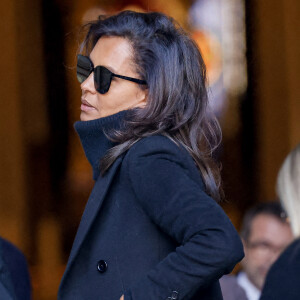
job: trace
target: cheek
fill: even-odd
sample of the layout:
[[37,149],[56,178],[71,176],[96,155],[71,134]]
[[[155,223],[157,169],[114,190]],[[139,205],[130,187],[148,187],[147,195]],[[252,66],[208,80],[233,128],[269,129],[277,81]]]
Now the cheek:
[[114,108],[126,109],[131,108],[136,106],[136,105],[139,101],[139,86],[133,83],[129,83],[125,81],[123,85],[118,86],[118,89],[113,90],[110,99],[110,103],[106,104],[109,105],[116,107]]
[[120,111],[130,109],[138,106],[140,102],[141,98],[141,93],[139,86],[126,81],[121,81],[117,82],[112,82],[111,86],[107,94],[101,94],[97,93],[96,107],[101,118],[102,117],[114,114]]
[[105,117],[119,112],[120,111],[130,108],[130,105],[127,104],[127,101],[124,101],[124,97],[125,98],[130,99],[130,96],[127,98],[125,93],[125,97],[122,93],[115,91],[109,91],[108,93],[104,94],[97,94],[96,106],[99,117]]
[[242,265],[248,265],[246,266],[250,269],[254,269],[252,268],[256,266],[260,263],[260,258],[253,254],[251,250],[248,250],[248,252],[245,248],[244,253],[245,251],[245,257],[242,262]]
[[137,90],[135,89],[129,89],[124,93],[123,98],[123,100],[124,104],[131,105],[135,103],[136,103],[137,94]]
[[119,95],[115,93],[109,93],[109,92],[105,94],[101,94],[97,93],[97,99],[96,103],[97,109],[103,110],[112,109],[113,109],[119,106],[122,102],[122,97]]

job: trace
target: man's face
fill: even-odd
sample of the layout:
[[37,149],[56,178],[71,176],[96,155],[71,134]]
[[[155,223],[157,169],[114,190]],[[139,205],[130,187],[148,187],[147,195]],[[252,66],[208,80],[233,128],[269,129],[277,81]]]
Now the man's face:
[[287,223],[282,222],[277,218],[268,214],[258,214],[252,221],[249,237],[247,241],[243,241],[244,243],[245,257],[242,262],[242,266],[250,281],[260,290],[262,289],[266,275],[270,267],[280,254],[289,244],[293,239],[292,233],[290,227]]

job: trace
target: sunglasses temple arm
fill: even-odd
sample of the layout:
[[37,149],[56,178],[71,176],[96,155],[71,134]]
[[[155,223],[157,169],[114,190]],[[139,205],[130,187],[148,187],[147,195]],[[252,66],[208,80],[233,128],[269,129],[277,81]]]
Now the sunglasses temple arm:
[[112,76],[120,78],[126,80],[141,84],[147,84],[145,80],[142,80],[134,78],[129,77],[116,74],[112,73]]

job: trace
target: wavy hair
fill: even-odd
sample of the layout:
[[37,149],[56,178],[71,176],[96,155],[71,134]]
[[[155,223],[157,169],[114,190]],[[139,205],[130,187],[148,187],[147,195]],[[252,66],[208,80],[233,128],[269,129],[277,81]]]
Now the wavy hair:
[[286,210],[290,221],[292,230],[295,237],[300,237],[300,143],[285,159],[281,167],[277,177],[277,192],[279,197],[282,204]]
[[142,138],[158,134],[165,135],[177,144],[183,146],[192,157],[200,171],[207,191],[216,201],[221,199],[220,169],[212,158],[212,154],[219,144],[221,139],[221,130],[218,122],[209,109],[206,85],[206,68],[200,52],[195,43],[181,27],[171,18],[161,13],[154,12],[146,13],[141,13],[130,11],[124,11],[118,14],[110,16],[100,16],[98,20],[87,24],[88,31],[81,47],[81,51],[88,55],[102,36],[112,36],[123,37],[130,42],[133,52],[133,62],[137,73],[141,79],[146,80],[147,86],[140,85],[141,90],[147,88],[147,102],[145,107],[131,110],[123,130],[109,134],[110,138],[119,144],[109,150],[101,162],[101,173],[106,172],[116,159],[125,152],[135,143]]

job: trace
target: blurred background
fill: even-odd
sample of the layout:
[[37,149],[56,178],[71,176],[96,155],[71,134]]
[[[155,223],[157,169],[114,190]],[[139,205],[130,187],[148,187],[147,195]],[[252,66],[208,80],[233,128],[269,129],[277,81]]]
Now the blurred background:
[[223,166],[222,170],[226,200],[222,205],[238,230],[244,211],[257,202],[275,200],[275,181],[278,170],[284,158],[300,141],[300,97],[299,82],[300,28],[299,23],[300,1],[292,0],[95,0],[0,0],[0,40],[2,52],[0,59],[0,97],[1,101],[0,140],[0,235],[17,245],[25,254],[29,262],[35,299],[56,299],[57,290],[83,210],[93,184],[91,170],[73,128],[73,123],[79,119],[81,90],[76,80],[76,54],[82,38],[80,27],[100,14],[112,13],[126,9],[141,11],[160,11],[172,16],[191,34],[200,47],[208,68],[210,102],[221,123],[224,137],[218,156]]

